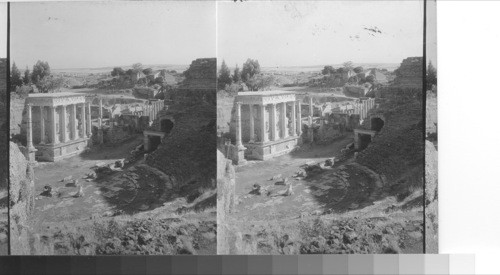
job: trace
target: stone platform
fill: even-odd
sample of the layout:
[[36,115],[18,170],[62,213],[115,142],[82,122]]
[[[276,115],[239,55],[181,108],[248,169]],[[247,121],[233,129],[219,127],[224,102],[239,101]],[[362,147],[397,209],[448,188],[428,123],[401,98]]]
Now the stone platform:
[[266,160],[289,153],[298,145],[301,143],[300,138],[296,136],[294,137],[288,137],[288,138],[275,141],[271,141],[263,144],[261,143],[245,143],[243,147],[246,147],[245,154],[245,158],[251,160],[251,159],[260,160]]

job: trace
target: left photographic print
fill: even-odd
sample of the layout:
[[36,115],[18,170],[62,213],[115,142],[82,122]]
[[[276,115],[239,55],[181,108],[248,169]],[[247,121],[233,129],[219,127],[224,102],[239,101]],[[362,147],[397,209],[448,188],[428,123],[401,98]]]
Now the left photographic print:
[[178,1],[133,2],[82,2],[10,3],[10,65],[10,112],[10,180],[9,184],[10,250],[11,255],[129,255],[216,254],[216,141],[216,1]]
[[7,33],[7,3],[0,3],[0,18],[1,22],[0,33],[0,152],[3,152],[0,155],[0,255],[8,255],[8,180],[7,182],[8,174],[8,154],[6,154],[8,141],[8,120],[7,122],[8,112],[7,95],[8,63],[6,58],[7,54],[7,45],[6,41]]

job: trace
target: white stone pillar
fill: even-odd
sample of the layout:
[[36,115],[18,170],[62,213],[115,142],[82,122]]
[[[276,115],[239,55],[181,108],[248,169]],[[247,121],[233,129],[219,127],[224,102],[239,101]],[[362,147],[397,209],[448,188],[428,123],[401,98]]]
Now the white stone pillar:
[[79,137],[77,126],[76,106],[76,104],[72,104],[71,107],[72,107],[71,110],[72,114],[71,115],[71,123],[72,121],[71,127],[72,125],[71,130],[73,134],[72,135],[73,140],[77,140]]
[[46,143],[45,128],[45,116],[44,118],[45,112],[45,107],[43,106],[39,106],[40,108],[40,133],[41,135],[40,140],[40,144],[44,144]]
[[62,105],[61,108],[61,118],[62,122],[61,123],[60,130],[62,134],[62,142],[67,142],[68,140],[68,135],[66,130],[68,121],[67,118],[66,105]]
[[288,137],[287,121],[286,114],[286,102],[282,102],[284,103],[281,103],[282,107],[281,120],[281,126],[282,138],[284,139]]
[[87,114],[87,129],[88,137],[92,136],[92,131],[91,110],[91,106],[90,102],[86,102]]
[[292,136],[296,136],[297,135],[296,126],[297,126],[296,119],[296,106],[295,102],[292,102],[291,107],[292,105],[292,116],[291,114],[292,122]]
[[312,97],[309,97],[309,113],[312,118],[314,116],[314,112],[313,103]]
[[103,111],[102,110],[103,106],[102,105],[102,98],[99,98],[99,112],[98,125],[100,129],[102,126]]
[[302,123],[301,108],[301,104],[300,100],[297,100],[298,109],[297,116],[297,132],[299,136],[302,134]]
[[30,103],[28,104],[27,105],[27,142],[27,146],[30,151],[33,149],[34,149],[32,137],[32,104]]
[[254,143],[255,141],[255,135],[254,116],[254,112],[253,108],[254,106],[255,105],[251,104],[249,106],[249,110],[250,122],[249,120],[250,139],[249,143]]
[[237,122],[236,127],[236,146],[239,148],[243,146],[242,143],[242,132],[241,127],[242,129],[241,120],[241,103],[237,102],[236,105],[236,118]]
[[265,109],[266,105],[260,105],[261,111],[261,142],[264,143],[268,141],[268,139],[266,131],[266,111]]
[[82,103],[81,106],[81,111],[82,127],[82,136],[83,138],[87,138],[86,126],[85,107],[85,103]]
[[277,141],[279,138],[276,127],[277,125],[277,121],[276,117],[277,117],[276,105],[277,104],[273,103],[270,105],[272,106],[271,113],[271,122],[270,120],[271,125],[272,139],[273,141]]
[[51,141],[54,145],[59,143],[59,139],[57,133],[56,119],[57,113],[57,107],[55,106],[50,106],[51,114]]

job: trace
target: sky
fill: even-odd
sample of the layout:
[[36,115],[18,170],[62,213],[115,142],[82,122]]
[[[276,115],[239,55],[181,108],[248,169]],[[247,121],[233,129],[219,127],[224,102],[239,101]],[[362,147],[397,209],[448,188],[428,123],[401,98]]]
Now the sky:
[[216,57],[216,4],[211,1],[190,1],[189,3],[174,1],[159,1],[155,2],[139,1],[111,1],[107,2],[38,2],[11,3],[11,59],[21,70],[27,66],[31,69],[37,60],[47,61],[54,69],[75,68],[94,68],[116,66],[127,66],[133,63],[189,65],[195,58]]
[[[412,56],[423,56],[423,1],[389,1],[276,1],[218,2],[217,13],[217,54],[219,59],[223,59],[229,67],[233,67],[237,64],[242,65],[248,58],[257,59],[262,67],[289,66],[307,66],[333,64],[340,64],[346,61],[357,63],[400,63],[404,58]],[[364,29],[381,30],[381,33]]]
[[0,58],[6,58],[7,56],[7,40],[6,42],[7,34],[7,3],[3,2],[0,2],[0,21],[1,19],[0,28]]

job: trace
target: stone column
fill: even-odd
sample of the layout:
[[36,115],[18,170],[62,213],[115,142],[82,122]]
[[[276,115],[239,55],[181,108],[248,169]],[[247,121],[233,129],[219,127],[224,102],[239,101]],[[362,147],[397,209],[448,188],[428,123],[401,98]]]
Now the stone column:
[[302,123],[301,108],[301,104],[300,100],[297,100],[298,109],[297,116],[297,132],[300,137],[302,133]]
[[241,103],[237,102],[236,105],[236,118],[237,122],[236,127],[236,146],[239,148],[243,147],[241,138],[242,132],[241,127],[242,129],[241,122]]
[[62,141],[63,143],[68,141],[67,130],[66,132],[67,126],[66,128],[67,122],[67,116],[66,109],[66,105],[62,105],[61,107],[62,117],[61,115],[62,120],[60,128],[60,130],[62,134]]
[[27,126],[27,144],[28,156],[27,158],[30,164],[36,162],[35,157],[35,152],[38,150],[33,146],[32,133],[32,105],[31,103],[27,104],[27,113],[28,117]]
[[41,119],[40,127],[40,131],[41,136],[40,139],[40,144],[44,144],[46,143],[45,128],[45,119],[44,115],[45,111],[44,112],[45,107],[43,106],[39,106],[40,108],[40,121]]
[[33,144],[32,135],[32,104],[27,104],[27,146],[28,150],[30,150],[34,148]]
[[297,135],[296,126],[297,126],[296,119],[296,106],[295,102],[292,102],[291,107],[292,105],[292,136],[296,136]]
[[91,110],[91,106],[90,102],[86,102],[87,114],[87,129],[88,137],[91,137],[92,135],[92,131]]
[[264,143],[268,141],[267,135],[266,132],[266,120],[265,109],[266,105],[262,104],[264,105],[260,105],[261,111],[261,142]]
[[72,104],[71,107],[72,107],[71,110],[72,113],[71,118],[72,116],[71,120],[72,124],[71,125],[71,132],[73,133],[72,136],[73,140],[79,139],[78,138],[79,136],[77,128],[77,123],[76,108],[76,104]]
[[102,98],[99,98],[99,111],[98,126],[100,129],[102,126],[102,119],[103,115],[102,108]]
[[87,138],[86,121],[85,103],[82,103],[81,106],[81,111],[82,127],[82,136],[83,138]]
[[252,104],[250,104],[249,106],[249,110],[250,122],[249,120],[250,139],[249,143],[254,143],[255,141],[255,137],[254,114],[253,109],[254,105]]
[[286,114],[286,102],[282,102],[284,103],[281,103],[282,107],[281,120],[281,126],[282,138],[284,139],[288,137],[287,121]]
[[277,125],[276,120],[277,113],[276,110],[276,104],[274,103],[272,103],[271,120],[271,124],[272,140],[275,141],[279,139],[279,135],[278,137],[277,132],[276,125]]
[[57,134],[56,121],[57,111],[56,106],[50,106],[51,114],[51,141],[54,145],[59,143],[59,139]]
[[313,111],[314,113],[313,102],[312,97],[309,97],[309,113],[312,118],[314,115],[314,114]]

